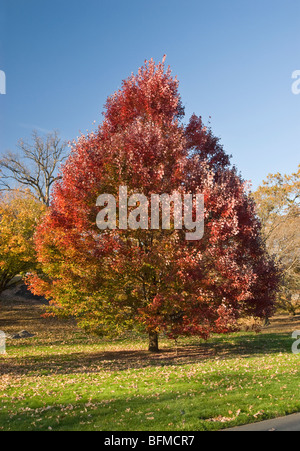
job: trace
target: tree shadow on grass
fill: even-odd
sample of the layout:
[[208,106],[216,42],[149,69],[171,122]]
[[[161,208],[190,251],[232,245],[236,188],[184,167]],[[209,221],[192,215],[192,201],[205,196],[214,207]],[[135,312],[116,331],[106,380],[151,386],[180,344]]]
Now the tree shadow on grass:
[[[97,394],[97,389],[93,391],[93,384],[89,384],[90,390],[84,392],[80,400],[76,399],[72,389],[64,395],[64,399],[58,401],[51,398],[28,399],[19,401],[18,408],[8,416],[6,411],[0,411],[0,423],[4,429],[17,430],[48,430],[50,424],[53,430],[70,431],[75,430],[134,431],[165,431],[170,430],[193,431],[218,430],[239,425],[260,421],[299,411],[299,403],[296,396],[290,406],[269,404],[269,394],[270,387],[263,393],[264,388],[257,385],[257,376],[247,371],[242,374],[242,382],[251,396],[241,401],[242,393],[239,388],[241,373],[238,367],[222,378],[218,372],[205,376],[209,384],[199,390],[195,389],[189,390],[189,385],[178,386],[175,390],[170,387],[167,392],[159,393],[160,388],[155,389],[151,392],[139,392],[138,386],[132,388],[130,392],[126,390],[117,396],[111,395],[104,399]],[[222,393],[233,393],[234,386],[238,395],[240,409],[238,414],[234,412],[228,412],[228,403],[215,395]],[[273,379],[272,384],[272,393],[281,392],[282,381]],[[294,373],[289,376],[289,381],[294,387],[298,387],[298,374]],[[260,410],[262,405],[266,406],[266,410],[262,410],[258,416],[253,413]],[[253,411],[249,410],[249,398],[254,406]],[[201,390],[205,390],[205,399],[202,395]]]
[[284,353],[291,353],[292,339],[290,335],[278,333],[250,334],[243,334],[239,333],[224,337],[216,336],[205,342],[182,345],[178,347],[177,351],[173,348],[165,348],[160,353],[152,354],[145,350],[120,350],[112,351],[64,352],[62,344],[62,352],[58,354],[39,355],[24,357],[9,357],[9,353],[0,360],[0,375],[44,375],[67,374],[96,373],[102,370],[117,371],[149,367],[190,364],[202,362],[211,359],[227,359],[239,357],[244,358],[254,356]]

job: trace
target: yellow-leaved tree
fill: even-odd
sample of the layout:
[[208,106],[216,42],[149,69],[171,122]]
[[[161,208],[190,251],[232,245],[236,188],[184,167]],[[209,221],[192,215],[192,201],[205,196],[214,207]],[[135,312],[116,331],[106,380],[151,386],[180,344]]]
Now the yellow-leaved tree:
[[278,305],[294,314],[300,305],[300,166],[299,164],[297,172],[288,175],[276,174],[269,174],[267,178],[253,195],[257,206],[257,212],[260,218],[262,225],[263,234],[269,253],[275,257],[275,259],[281,267],[283,276],[281,285],[278,295]]
[[36,200],[30,192],[24,193],[14,190],[0,196],[0,293],[8,287],[16,276],[21,276],[36,267],[36,256],[34,246],[33,238],[36,227],[44,212],[46,207],[40,202]]

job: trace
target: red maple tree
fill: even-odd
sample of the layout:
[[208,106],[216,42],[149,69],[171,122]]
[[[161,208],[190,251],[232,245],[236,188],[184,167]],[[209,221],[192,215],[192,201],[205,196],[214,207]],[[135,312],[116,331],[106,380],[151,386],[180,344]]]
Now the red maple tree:
[[[149,351],[158,351],[158,334],[163,331],[170,339],[182,335],[198,335],[204,338],[215,332],[224,333],[237,329],[237,319],[244,315],[269,318],[274,309],[274,299],[279,279],[278,270],[266,251],[261,238],[261,227],[255,213],[255,207],[240,176],[231,164],[218,139],[203,125],[200,117],[193,115],[187,126],[183,124],[184,111],[178,89],[178,82],[165,67],[164,62],[157,64],[151,59],[134,75],[123,81],[122,87],[106,101],[103,121],[95,132],[80,137],[73,145],[71,155],[61,171],[62,179],[56,183],[50,210],[36,233],[36,247],[43,274],[30,274],[29,283],[33,293],[45,295],[51,300],[52,313],[76,316],[79,325],[100,335],[120,333],[125,329],[136,329],[149,333]],[[98,196],[103,193],[113,194],[117,200],[120,186],[127,186],[128,194],[142,193],[149,198],[153,193],[202,193],[204,197],[205,232],[201,240],[187,242],[184,230],[176,230],[173,222],[170,229],[146,230],[98,230],[95,219],[100,208],[95,206]]]

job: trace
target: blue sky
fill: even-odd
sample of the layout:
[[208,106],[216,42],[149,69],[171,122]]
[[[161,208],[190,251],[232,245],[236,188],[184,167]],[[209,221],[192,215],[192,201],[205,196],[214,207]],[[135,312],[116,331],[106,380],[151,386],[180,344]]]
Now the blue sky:
[[192,113],[200,114],[206,123],[211,115],[211,124],[214,134],[220,137],[226,151],[234,156],[232,160],[246,180],[252,180],[254,189],[271,172],[291,173],[298,167],[300,151],[300,96],[292,93],[292,72],[300,69],[299,41],[300,37],[300,0],[184,0],[154,0],[150,1],[136,0],[0,0],[0,70],[5,71],[7,79],[7,95],[0,95],[0,153],[8,149],[14,150],[17,139],[29,137],[32,129],[43,131],[58,129],[64,139],[71,140],[83,132],[94,129],[93,121],[101,122],[103,107],[107,97],[120,87],[122,79],[137,71],[144,61],[153,57],[157,62],[167,53],[167,62],[180,80],[180,91],[186,110],[186,122]]

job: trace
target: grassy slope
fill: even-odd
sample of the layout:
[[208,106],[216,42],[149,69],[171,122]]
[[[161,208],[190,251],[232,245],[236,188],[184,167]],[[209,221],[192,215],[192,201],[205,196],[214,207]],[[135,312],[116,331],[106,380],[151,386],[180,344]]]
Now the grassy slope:
[[141,339],[105,342],[93,337],[88,337],[71,323],[40,318],[41,306],[35,303],[7,302],[0,307],[0,329],[10,333],[25,329],[37,335],[33,338],[18,341],[8,340],[6,355],[0,357],[0,430],[89,430],[122,431],[215,430],[300,411],[300,400],[299,355],[291,354],[292,332],[300,328],[299,319],[278,318],[260,334],[242,332],[225,337],[215,336],[206,343],[195,340],[181,340],[177,355],[170,341],[161,341],[161,354],[150,355],[145,351],[147,343]]

